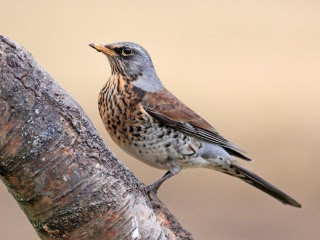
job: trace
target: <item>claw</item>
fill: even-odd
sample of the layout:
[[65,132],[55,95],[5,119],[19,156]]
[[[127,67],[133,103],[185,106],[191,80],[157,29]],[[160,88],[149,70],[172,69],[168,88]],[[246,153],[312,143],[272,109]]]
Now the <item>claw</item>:
[[158,189],[160,188],[161,184],[162,183],[156,182],[148,186],[146,186],[145,191],[149,194],[151,192],[156,195],[157,195]]
[[168,171],[166,173],[162,178],[158,180],[154,183],[150,185],[145,188],[146,192],[149,193],[151,192],[157,195],[158,190],[164,181],[170,178],[175,175],[181,171],[181,167],[176,165],[173,165],[171,169]]

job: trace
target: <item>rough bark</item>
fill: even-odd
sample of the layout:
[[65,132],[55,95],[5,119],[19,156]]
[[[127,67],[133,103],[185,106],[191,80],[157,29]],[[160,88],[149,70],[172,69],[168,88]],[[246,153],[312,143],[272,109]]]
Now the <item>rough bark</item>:
[[144,190],[145,186],[113,155],[105,144],[80,106],[39,66],[28,52],[8,39],[0,35],[0,176],[27,216],[41,239],[193,239],[190,233],[183,229],[175,218],[156,196],[148,196]]

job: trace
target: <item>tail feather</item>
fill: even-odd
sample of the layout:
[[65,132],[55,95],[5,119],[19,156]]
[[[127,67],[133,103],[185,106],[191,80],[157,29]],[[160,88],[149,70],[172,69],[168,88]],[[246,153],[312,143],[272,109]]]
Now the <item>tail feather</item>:
[[301,204],[274,186],[264,180],[263,179],[252,172],[238,165],[231,165],[232,167],[235,171],[237,176],[244,181],[266,193],[280,201],[284,204],[286,204],[299,208],[301,208]]

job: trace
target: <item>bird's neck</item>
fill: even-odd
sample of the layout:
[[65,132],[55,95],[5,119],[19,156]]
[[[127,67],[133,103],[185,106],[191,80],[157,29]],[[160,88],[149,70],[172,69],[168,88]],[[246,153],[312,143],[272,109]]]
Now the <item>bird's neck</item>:
[[146,71],[141,74],[137,75],[139,76],[131,83],[136,87],[142,89],[143,91],[150,92],[156,92],[160,91],[164,89],[164,87],[157,75],[155,71]]
[[99,106],[109,102],[112,106],[111,101],[118,101],[118,100],[123,103],[124,103],[125,100],[125,105],[129,108],[131,108],[135,106],[138,102],[146,93],[146,92],[134,86],[131,81],[130,81],[120,74],[112,74],[109,79],[104,86],[99,95]]

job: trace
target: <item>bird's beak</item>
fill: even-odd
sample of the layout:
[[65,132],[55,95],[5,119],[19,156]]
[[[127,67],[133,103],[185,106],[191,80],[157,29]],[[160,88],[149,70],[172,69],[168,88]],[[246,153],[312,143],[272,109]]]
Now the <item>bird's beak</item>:
[[118,54],[114,51],[106,46],[107,45],[101,45],[92,43],[88,45],[95,49],[99,52],[101,52],[107,55],[108,56],[117,56]]

